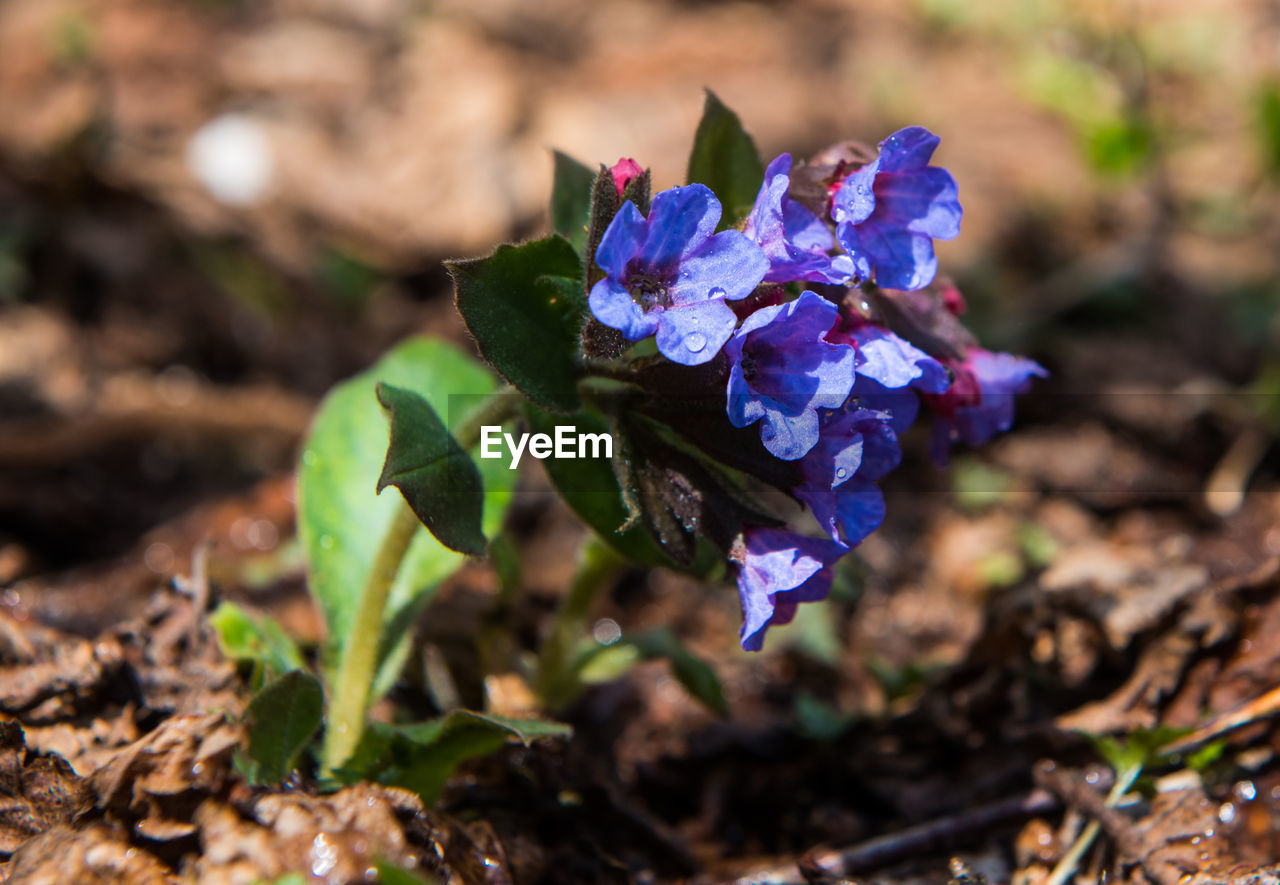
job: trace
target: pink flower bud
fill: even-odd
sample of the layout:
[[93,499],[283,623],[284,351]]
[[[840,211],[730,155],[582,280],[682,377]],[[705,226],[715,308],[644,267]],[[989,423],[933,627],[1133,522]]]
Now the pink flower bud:
[[619,199],[621,199],[628,184],[643,174],[643,168],[632,158],[621,158],[610,170]]

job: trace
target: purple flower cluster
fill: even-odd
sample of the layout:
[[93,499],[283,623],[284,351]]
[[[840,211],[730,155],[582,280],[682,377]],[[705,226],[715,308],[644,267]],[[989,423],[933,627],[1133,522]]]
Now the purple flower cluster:
[[[850,170],[841,167],[827,185],[829,197],[821,208],[792,197],[792,158],[785,153],[769,164],[753,208],[739,230],[716,231],[722,207],[709,189],[697,183],[656,194],[647,219],[627,201],[605,231],[594,259],[605,275],[590,289],[589,306],[595,318],[634,342],[654,335],[658,352],[674,362],[693,367],[723,356],[727,369],[726,414],[735,427],[758,425],[762,445],[775,458],[798,463],[801,482],[790,492],[808,507],[825,537],[814,538],[781,528],[747,527],[732,551],[743,612],[742,647],[758,651],[768,626],[790,622],[798,603],[826,598],[836,561],[878,528],[885,516],[885,501],[876,483],[902,461],[898,438],[916,420],[922,400],[936,413],[934,456],[942,462],[954,440],[976,445],[1012,425],[1014,397],[1045,371],[1031,360],[972,348],[963,360],[944,363],[897,334],[805,287],[874,283],[881,288],[911,290],[930,285],[938,269],[932,240],[957,237],[962,213],[953,176],[928,163],[940,139],[924,129],[912,126],[885,139],[875,160]],[[763,296],[744,302],[762,284],[774,284],[772,303]],[[786,291],[799,296],[777,303],[776,294]],[[945,303],[963,305],[957,293]],[[737,313],[727,302],[742,302]]]

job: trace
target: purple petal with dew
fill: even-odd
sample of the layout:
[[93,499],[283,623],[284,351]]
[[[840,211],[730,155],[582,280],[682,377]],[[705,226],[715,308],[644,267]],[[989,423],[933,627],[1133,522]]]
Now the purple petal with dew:
[[699,247],[681,260],[679,274],[669,287],[668,292],[674,304],[679,305],[712,298],[738,300],[747,296],[760,284],[769,268],[769,260],[758,246],[738,231],[724,231],[703,241]]
[[883,412],[888,416],[888,425],[898,434],[905,432],[914,422],[918,415],[920,403],[918,395],[911,389],[902,389],[890,390],[872,378],[860,375],[855,385],[853,396],[859,404],[868,409]]
[[701,245],[714,231],[721,215],[720,203],[710,189],[699,183],[662,191],[653,198],[649,215],[647,236],[638,253],[641,264],[648,268],[660,270],[672,268],[685,256]]
[[875,181],[876,211],[872,220],[881,225],[891,224],[913,232],[945,240],[953,239],[959,235],[963,211],[958,198],[958,187],[952,175],[944,168],[930,167],[882,174]]
[[782,460],[793,461],[801,458],[817,444],[819,437],[819,418],[815,410],[806,410],[795,416],[788,416],[777,410],[766,410],[761,426],[761,440],[767,450],[776,457]]
[[874,183],[881,164],[876,160],[851,173],[836,191],[832,203],[832,218],[838,224],[856,224],[864,221],[871,216],[876,204]]
[[876,283],[883,288],[910,290],[922,288],[932,281],[937,272],[937,262],[931,239],[926,236],[897,229],[883,228],[873,223],[865,223],[855,230],[850,225],[843,229],[848,236],[841,239],[842,244],[850,253],[856,264],[862,259],[868,262],[874,271]]
[[891,331],[871,324],[857,329],[850,333],[857,345],[857,374],[872,379],[886,388],[895,389],[913,385],[926,392],[940,394],[946,390],[950,382],[947,370],[940,362]]
[[940,141],[939,137],[923,127],[914,126],[900,129],[879,143],[881,168],[886,171],[894,171],[927,166]]
[[700,365],[713,359],[732,335],[737,319],[732,309],[720,298],[670,308],[659,315],[656,339],[657,349],[671,361],[684,365]]
[[628,291],[610,278],[605,278],[596,283],[590,292],[588,304],[593,316],[603,324],[619,330],[627,340],[636,341],[654,334],[658,327],[658,315],[646,314],[634,300]]

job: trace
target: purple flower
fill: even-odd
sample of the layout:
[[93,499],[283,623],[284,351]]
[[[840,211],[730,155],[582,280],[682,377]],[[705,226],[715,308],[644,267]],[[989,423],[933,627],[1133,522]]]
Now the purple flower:
[[822,528],[833,540],[841,540],[850,547],[859,543],[882,523],[885,513],[883,494],[872,482],[883,477],[901,462],[901,452],[889,413],[859,407],[855,397],[844,409],[823,416],[819,442],[801,462],[803,483],[793,490],[795,496],[808,505]]
[[931,443],[931,455],[938,464],[945,465],[949,459],[949,445],[955,441],[962,441],[972,446],[982,445],[996,435],[1010,429],[1014,419],[1016,395],[1029,389],[1032,377],[1048,377],[1048,372],[1035,361],[1007,353],[990,352],[979,348],[971,348],[963,362],[953,366],[956,379],[943,395],[927,397],[927,401],[937,416]]
[[790,183],[791,156],[784,152],[769,164],[753,208],[744,224],[743,233],[762,248],[771,265],[764,278],[765,282],[807,281],[837,284],[847,283],[852,275],[853,264],[849,256],[841,254],[834,258],[828,254],[835,246],[835,240],[827,224],[806,207],[787,196]]
[[856,371],[858,378],[855,384],[854,395],[863,407],[887,413],[890,425],[896,433],[902,433],[913,423],[918,412],[919,401],[915,391],[928,394],[942,394],[950,385],[950,375],[943,364],[896,334],[878,325],[865,324],[855,328],[831,333],[830,340],[853,344],[857,350]]
[[769,264],[761,249],[737,231],[714,232],[722,211],[714,194],[704,185],[695,184],[663,191],[654,197],[647,221],[632,202],[625,202],[606,230],[594,257],[607,276],[594,285],[589,296],[590,311],[603,324],[619,330],[627,340],[637,341],[655,334],[658,350],[672,361],[691,366],[711,361],[733,332],[737,317],[725,301],[745,298],[762,280]]
[[832,215],[837,224],[837,239],[853,260],[855,274],[862,280],[873,278],[883,288],[911,290],[922,288],[932,281],[938,269],[932,239],[951,239],[958,236],[962,212],[954,179],[946,169],[927,165],[940,139],[920,126],[899,130],[881,143],[879,157],[850,174],[833,196]]
[[823,600],[829,592],[835,562],[849,549],[837,542],[807,537],[778,528],[749,528],[744,533],[744,544],[740,554],[737,579],[743,611],[743,622],[740,633],[743,650],[758,651],[762,648],[764,635],[770,626],[788,623],[793,619],[798,603]]
[[766,449],[781,460],[795,460],[804,456],[819,441],[819,408],[840,408],[854,384],[855,351],[849,344],[831,344],[823,339],[839,318],[836,306],[815,293],[806,291],[795,301],[758,310],[746,319],[725,348],[731,369],[727,390],[727,411],[730,422],[740,428],[762,419],[761,439]]

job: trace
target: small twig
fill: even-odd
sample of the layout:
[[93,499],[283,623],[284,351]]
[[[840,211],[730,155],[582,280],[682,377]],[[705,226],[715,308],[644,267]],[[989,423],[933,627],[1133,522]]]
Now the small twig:
[[1095,840],[1103,825],[1107,825],[1109,834],[1118,839],[1128,832],[1120,825],[1124,820],[1114,807],[1135,782],[1142,771],[1142,764],[1137,764],[1116,772],[1116,779],[1104,801],[1085,785],[1082,791],[1073,790],[1075,783],[1071,778],[1051,767],[1039,766],[1034,775],[1042,786],[1052,789],[1072,790],[1071,794],[1059,793],[1067,802],[1093,817],[1052,871],[1044,885],[1064,885],[1074,873],[1085,853]]
[[795,867],[778,868],[742,877],[735,881],[741,885],[796,885],[822,878],[836,878],[864,874],[924,853],[936,852],[961,845],[984,835],[992,828],[1054,811],[1061,807],[1059,800],[1049,791],[1037,788],[1024,795],[1001,800],[960,813],[873,838],[850,848],[804,855]]
[[1280,687],[1276,687],[1235,709],[1216,716],[1206,724],[1192,732],[1170,742],[1160,748],[1162,754],[1184,753],[1245,725],[1280,714]]
[[1239,510],[1243,503],[1247,486],[1250,478],[1261,462],[1272,442],[1272,437],[1257,426],[1245,427],[1233,442],[1209,476],[1203,493],[1206,505],[1218,516],[1227,516]]

